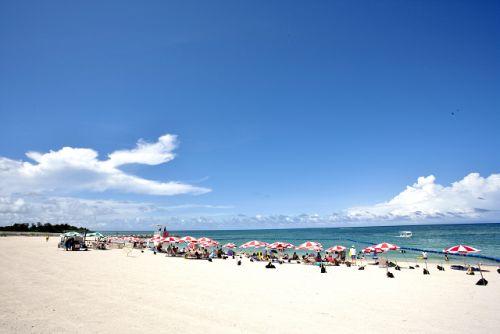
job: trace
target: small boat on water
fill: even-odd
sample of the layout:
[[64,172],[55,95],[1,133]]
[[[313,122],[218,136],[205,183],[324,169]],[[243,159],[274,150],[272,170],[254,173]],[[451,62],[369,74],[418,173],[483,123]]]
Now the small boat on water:
[[410,238],[412,237],[412,232],[410,231],[401,231],[398,233],[400,233],[399,237]]

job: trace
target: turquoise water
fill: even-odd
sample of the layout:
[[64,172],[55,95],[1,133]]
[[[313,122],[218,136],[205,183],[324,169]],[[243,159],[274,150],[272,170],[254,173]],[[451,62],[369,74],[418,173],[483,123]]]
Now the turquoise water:
[[[461,225],[431,225],[368,227],[328,228],[247,230],[185,231],[171,231],[172,234],[183,236],[191,236],[196,238],[207,237],[218,241],[222,244],[230,242],[240,245],[248,241],[257,240],[269,243],[277,241],[286,241],[297,246],[306,241],[315,241],[323,244],[324,250],[338,244],[347,247],[355,245],[357,252],[370,245],[362,242],[376,243],[387,242],[403,247],[424,249],[436,251],[441,251],[446,248],[458,245],[468,245],[483,251],[475,255],[500,258],[500,224],[463,224]],[[388,259],[405,262],[405,257],[412,266],[420,255],[421,251],[406,250],[405,254],[398,251],[389,251]],[[107,235],[124,234],[122,235],[152,233],[152,231],[99,231]],[[496,261],[477,257],[465,257],[466,262],[471,263],[500,264]],[[444,261],[444,254],[429,253],[429,260],[437,262]],[[413,238],[399,238],[399,232],[405,230],[413,231]],[[455,263],[463,262],[463,256],[448,255],[450,262]],[[307,251],[290,250],[304,255]]]

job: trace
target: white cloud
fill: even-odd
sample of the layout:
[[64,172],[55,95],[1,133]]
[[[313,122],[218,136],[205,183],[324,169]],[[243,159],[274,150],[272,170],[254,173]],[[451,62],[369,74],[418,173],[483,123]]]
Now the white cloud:
[[472,220],[490,219],[499,216],[500,208],[500,174],[493,174],[486,178],[481,177],[478,173],[471,173],[462,180],[454,183],[448,188],[435,183],[435,177],[431,175],[427,177],[419,177],[416,183],[405,190],[391,200],[386,202],[370,206],[358,206],[349,208],[343,212],[334,213],[330,218],[330,222],[367,222],[371,221],[400,222],[408,221],[413,222],[436,220],[440,221],[465,219]]
[[87,191],[102,192],[108,190],[116,190],[141,194],[162,195],[193,194],[202,194],[212,190],[172,181],[167,183],[143,179],[133,175],[127,174],[116,167],[126,164],[133,163],[156,165],[172,160],[175,156],[171,151],[177,147],[177,138],[173,135],[166,135],[159,138],[158,143],[147,143],[141,139],[135,149],[117,151],[108,155],[109,159],[105,161],[99,161],[97,152],[91,149],[65,147],[58,151],[52,151],[48,153],[28,152],[27,156],[39,164],[33,164],[26,162],[16,161],[0,156],[0,177],[1,193],[7,195],[14,193],[61,191]]

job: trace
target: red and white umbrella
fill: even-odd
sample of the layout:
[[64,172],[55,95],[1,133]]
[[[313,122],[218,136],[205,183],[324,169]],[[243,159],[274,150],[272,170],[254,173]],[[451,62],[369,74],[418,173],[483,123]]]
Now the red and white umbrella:
[[216,244],[208,242],[201,242],[203,243],[199,243],[199,246],[206,248],[213,247],[217,246],[216,245]]
[[472,247],[460,245],[458,246],[456,246],[448,248],[442,251],[446,252],[445,253],[464,254],[479,252],[481,252],[481,250],[476,249]]
[[361,251],[365,253],[374,253],[376,251],[379,253],[383,253],[384,251],[380,249],[376,249],[373,247],[367,247],[361,250]]
[[179,239],[181,243],[182,242],[197,243],[198,241],[198,239],[188,236],[184,237],[183,237]]
[[165,237],[164,239],[163,237],[163,242],[172,243],[178,243],[182,242],[177,238],[175,237]]
[[276,242],[272,244],[271,244],[266,247],[266,249],[280,249],[289,248],[290,244],[285,242]]
[[255,248],[259,248],[267,246],[269,244],[255,240],[246,243],[239,247],[240,248],[251,248],[251,247]]
[[386,243],[382,243],[371,247],[378,251],[383,250],[383,251],[394,250],[400,249],[400,247],[392,244]]
[[288,244],[287,247],[284,247],[288,249],[289,248],[294,248],[292,249],[298,248],[296,246],[292,244]]
[[341,251],[347,249],[347,247],[335,245],[335,246],[332,247],[326,250],[326,252],[332,252]]
[[228,248],[234,248],[238,246],[232,243],[227,243],[229,244],[225,244],[225,245],[221,247]]
[[[386,243],[382,243],[374,246],[373,247],[377,252],[379,251],[383,251],[394,250],[400,249],[400,247],[392,244]],[[386,266],[387,270],[386,270],[388,273],[388,265]],[[388,262],[388,259],[387,260]]]
[[201,243],[208,242],[212,242],[213,240],[209,238],[205,237],[204,237],[197,240]]
[[456,246],[448,248],[442,251],[446,253],[461,254],[463,255],[464,267],[465,265],[465,254],[479,252],[481,252],[481,250],[476,249],[472,247],[460,245],[458,246]]
[[322,244],[315,242],[311,242],[309,241],[302,244],[295,248],[299,249],[316,250],[318,250],[314,248],[321,248],[322,246]]

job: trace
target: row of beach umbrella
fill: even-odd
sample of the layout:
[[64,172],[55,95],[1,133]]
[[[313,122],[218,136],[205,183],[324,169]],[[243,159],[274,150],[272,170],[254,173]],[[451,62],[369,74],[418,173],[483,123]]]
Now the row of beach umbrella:
[[[218,242],[209,238],[204,237],[199,239],[189,236],[180,238],[172,237],[162,237],[158,236],[152,238],[147,241],[139,238],[129,237],[117,238],[119,237],[111,237],[110,239],[136,242],[143,243],[148,241],[152,242],[181,243],[199,244],[203,247],[219,246],[222,245]],[[284,242],[276,242],[272,244],[268,244],[257,240],[253,240],[242,245],[238,248],[260,248],[265,247],[268,249],[297,249],[323,251],[322,244],[316,242],[308,241],[298,246]],[[397,250],[401,247],[388,243],[383,243],[365,248],[361,251],[365,253],[382,252],[386,252],[389,250]],[[458,245],[443,250],[444,253],[461,254],[465,255],[466,254],[480,252],[482,251],[469,246]],[[336,245],[326,250],[326,252],[332,252],[346,250],[347,247]],[[69,232],[67,233],[61,234],[61,237],[82,236],[79,232]],[[86,235],[89,237],[97,237],[104,238],[105,236],[98,232],[93,232]],[[221,246],[225,248],[236,248],[237,244],[229,243]]]

